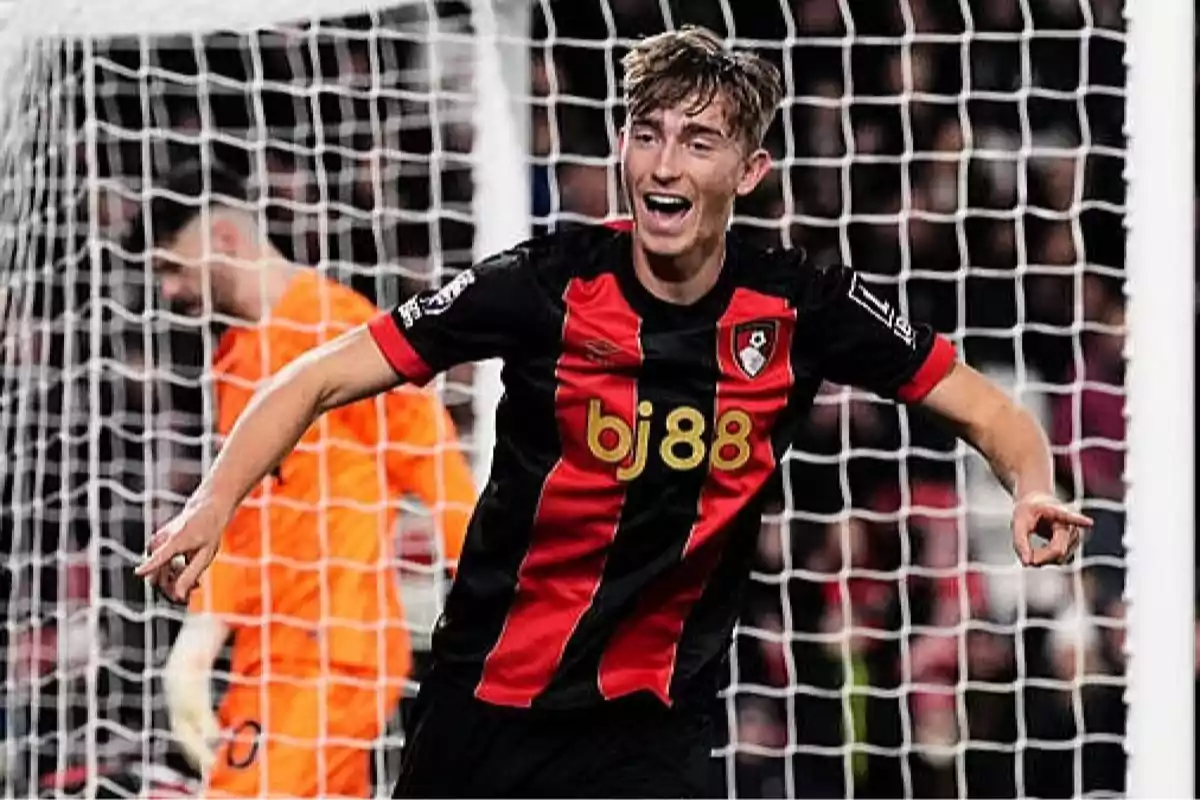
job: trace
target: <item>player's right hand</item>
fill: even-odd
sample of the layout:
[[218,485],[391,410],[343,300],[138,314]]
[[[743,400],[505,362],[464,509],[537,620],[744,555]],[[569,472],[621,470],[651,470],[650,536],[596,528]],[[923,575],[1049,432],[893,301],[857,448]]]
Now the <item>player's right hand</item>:
[[218,552],[221,535],[231,515],[209,500],[189,501],[183,510],[155,533],[147,544],[148,558],[134,570],[138,576],[149,579],[167,597],[176,602],[184,603]]

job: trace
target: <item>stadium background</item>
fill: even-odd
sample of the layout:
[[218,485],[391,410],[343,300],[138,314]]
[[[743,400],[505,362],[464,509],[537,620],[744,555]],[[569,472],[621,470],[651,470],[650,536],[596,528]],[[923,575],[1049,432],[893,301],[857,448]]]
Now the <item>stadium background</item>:
[[[994,523],[963,532],[962,503],[990,502],[976,480],[956,481],[953,442],[922,419],[857,396],[819,405],[779,488],[795,513],[765,519],[757,573],[737,647],[736,739],[745,745],[733,763],[737,796],[841,796],[853,781],[855,796],[1060,796],[1122,789],[1122,510],[1123,56],[1120,0],[851,2],[832,0],[691,0],[673,6],[672,24],[699,23],[752,40],[784,70],[790,96],[767,140],[781,167],[738,208],[738,224],[761,241],[803,246],[816,261],[849,260],[888,293],[900,289],[909,314],[952,333],[972,364],[1022,381],[1058,444],[1061,488],[1098,520],[1077,568],[1030,583],[1018,608],[983,548],[1008,541]],[[275,242],[285,251],[388,305],[470,263],[472,239],[467,51],[448,36],[431,62],[421,44],[433,30],[465,32],[467,8],[439,1],[434,22],[421,6],[261,33],[98,42],[94,100],[85,101],[81,51],[68,49],[47,76],[64,89],[48,102],[68,130],[89,112],[97,118],[104,191],[94,207],[46,182],[25,196],[36,262],[47,265],[33,298],[4,303],[4,395],[14,398],[23,367],[35,365],[40,382],[31,414],[4,417],[6,468],[0,472],[0,527],[7,528],[0,591],[8,684],[3,714],[8,790],[48,789],[85,764],[84,742],[96,737],[100,768],[116,777],[140,760],[180,764],[170,745],[157,677],[176,624],[128,571],[153,524],[164,520],[198,478],[207,417],[199,388],[211,338],[159,312],[139,260],[115,247],[148,179],[187,158],[214,157],[258,178]],[[609,83],[622,49],[605,43],[663,29],[662,4],[641,0],[536,3],[532,41],[530,190],[537,229],[620,214],[610,148],[620,120]],[[105,297],[103,352],[63,322],[94,291]],[[472,429],[468,369],[452,374],[446,396],[461,427]],[[99,408],[82,401],[80,365],[92,357],[104,364]],[[937,749],[955,712],[965,722],[965,758],[944,757]],[[42,169],[64,177],[85,154],[79,146],[47,153]],[[99,595],[99,640],[83,621],[89,596]],[[105,240],[95,249],[81,244],[91,210]],[[99,675],[86,676],[81,654],[103,648]],[[400,549],[419,560],[420,536],[407,536]],[[84,507],[92,497],[104,511],[98,528]],[[89,425],[100,423],[98,460],[89,446]],[[901,497],[930,513],[900,515]]]

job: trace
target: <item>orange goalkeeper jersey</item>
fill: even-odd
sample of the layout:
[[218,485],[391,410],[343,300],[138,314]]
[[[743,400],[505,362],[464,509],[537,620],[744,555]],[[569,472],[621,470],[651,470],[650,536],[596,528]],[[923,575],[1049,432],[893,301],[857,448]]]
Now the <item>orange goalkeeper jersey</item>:
[[[414,495],[432,511],[447,560],[457,561],[474,497],[472,479],[446,411],[430,392],[406,387],[378,398],[361,401],[326,414],[306,432],[299,445],[241,506],[224,536],[221,552],[191,599],[191,610],[219,614],[235,631],[232,671],[249,674],[266,663],[333,664],[363,674],[406,676],[409,666],[409,640],[402,623],[396,572],[390,560],[398,495]],[[378,311],[368,300],[344,286],[307,271],[296,274],[277,306],[257,327],[232,329],[222,337],[214,361],[219,434],[226,436],[262,382],[301,354],[374,317]]]

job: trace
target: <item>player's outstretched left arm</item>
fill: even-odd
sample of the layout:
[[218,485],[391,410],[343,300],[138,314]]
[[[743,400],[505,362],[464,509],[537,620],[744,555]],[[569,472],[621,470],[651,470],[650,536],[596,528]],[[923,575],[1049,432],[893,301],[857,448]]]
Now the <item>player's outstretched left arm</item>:
[[[926,395],[921,404],[949,423],[961,437],[978,450],[988,461],[996,475],[1015,500],[1012,524],[1014,546],[1022,564],[1032,566],[1063,563],[1070,558],[1079,543],[1082,529],[1092,526],[1091,519],[1070,509],[1055,497],[1052,455],[1047,438],[1038,423],[1030,413],[1013,402],[1004,391],[967,365],[956,362],[946,376]],[[1032,538],[1035,533],[1049,541],[1045,546],[1036,546]]]

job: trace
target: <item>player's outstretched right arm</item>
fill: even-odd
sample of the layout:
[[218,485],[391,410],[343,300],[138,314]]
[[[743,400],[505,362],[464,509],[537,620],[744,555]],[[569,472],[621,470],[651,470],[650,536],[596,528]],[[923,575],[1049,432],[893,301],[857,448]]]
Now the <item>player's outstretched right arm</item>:
[[323,412],[379,393],[406,381],[420,384],[455,364],[505,356],[544,336],[536,326],[542,317],[537,284],[529,274],[524,250],[515,248],[492,257],[459,275],[441,288],[420,293],[368,324],[302,356],[275,375],[253,398],[229,434],[212,469],[181,513],[150,539],[149,557],[135,572],[154,581],[168,597],[182,602],[217,553],[221,533],[244,497],[293,449],[306,430]]
[[138,575],[153,580],[168,597],[182,603],[217,553],[221,534],[239,504],[260,481],[286,457],[317,418],[324,412],[396,387],[401,381],[365,325],[301,356],[272,377],[266,385],[258,391],[232,429],[208,474],[180,513],[150,539],[148,559],[136,569]]

